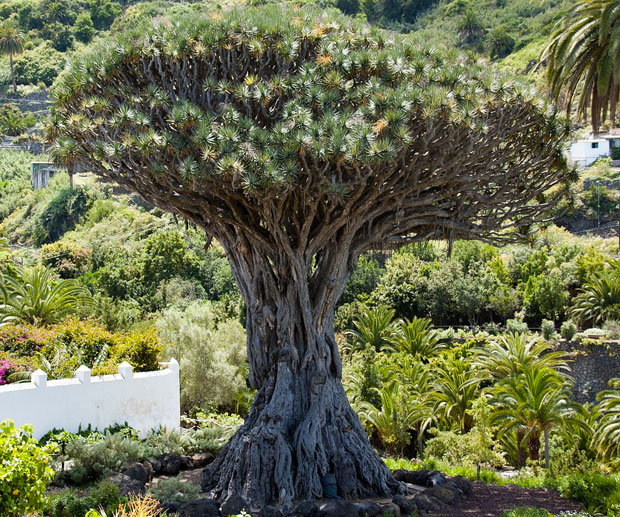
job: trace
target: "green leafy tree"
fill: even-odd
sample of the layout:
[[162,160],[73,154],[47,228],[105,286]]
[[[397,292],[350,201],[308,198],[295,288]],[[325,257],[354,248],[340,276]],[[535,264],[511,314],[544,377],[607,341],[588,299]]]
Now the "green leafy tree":
[[90,13],[85,12],[78,15],[74,27],[74,34],[76,38],[80,41],[84,43],[89,43],[92,39],[96,31],[93,22],[91,18]]
[[121,7],[115,3],[109,0],[89,0],[90,12],[90,16],[94,25],[97,30],[108,30],[114,20],[121,12]]
[[321,477],[333,466],[342,495],[393,494],[402,489],[372,449],[341,384],[341,362],[333,329],[334,309],[361,252],[435,238],[486,238],[494,242],[517,237],[516,229],[546,214],[555,198],[539,195],[568,178],[562,143],[566,133],[565,123],[540,105],[539,97],[466,59],[414,48],[405,37],[379,31],[330,11],[326,16],[272,4],[257,8],[232,9],[216,19],[193,16],[138,29],[77,58],[57,82],[54,107],[47,133],[55,148],[79,146],[74,162],[140,193],[156,205],[192,221],[220,243],[226,253],[245,302],[250,386],[258,391],[251,411],[240,429],[205,472],[203,488],[215,494],[238,492],[254,507],[281,498],[285,502],[322,496]]
[[477,14],[472,8],[467,8],[457,26],[461,40],[462,41],[467,44],[474,44],[484,35],[484,28]]
[[9,56],[11,72],[11,78],[15,95],[17,94],[17,90],[14,67],[13,56],[23,52],[24,35],[15,27],[5,23],[0,28],[0,54]]
[[28,425],[17,429],[10,419],[0,423],[0,514],[7,517],[16,517],[40,511],[44,503],[46,484],[54,478],[54,471],[50,465],[50,457],[38,444],[32,436],[32,427]]
[[558,269],[554,269],[546,274],[529,278],[524,290],[523,299],[525,309],[528,316],[539,320],[543,318],[548,318],[555,321],[563,315],[567,308],[569,300],[569,294],[563,282],[561,273]]
[[620,79],[620,67],[617,60],[620,49],[620,39],[617,34],[620,29],[620,10],[615,0],[580,0],[573,5],[556,26],[550,42],[542,53],[541,60],[547,62],[547,79],[553,95],[558,99],[566,92],[568,96],[566,103],[568,114],[572,106],[574,97],[578,94],[577,105],[578,114],[585,119],[590,113],[590,120],[594,131],[598,132],[600,125],[608,118],[615,125]]
[[5,323],[16,321],[38,325],[44,325],[58,322],[66,316],[77,313],[79,309],[92,303],[92,299],[89,292],[74,280],[56,280],[51,271],[39,266],[27,268],[16,265],[12,274],[4,274],[0,280],[4,293],[3,302],[0,306],[0,315]]

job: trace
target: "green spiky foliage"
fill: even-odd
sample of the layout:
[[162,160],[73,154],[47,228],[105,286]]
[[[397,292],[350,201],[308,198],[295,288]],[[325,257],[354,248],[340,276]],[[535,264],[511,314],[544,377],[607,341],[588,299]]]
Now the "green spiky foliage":
[[14,94],[17,94],[17,89],[14,68],[13,55],[23,52],[24,35],[14,26],[6,23],[0,26],[0,54],[9,56],[12,82]]
[[601,325],[608,320],[615,320],[620,319],[620,262],[616,261],[612,263],[610,268],[598,272],[583,286],[580,293],[575,297],[570,312],[571,316],[582,324],[588,324]]
[[521,375],[506,377],[491,390],[491,404],[495,408],[491,415],[491,423],[500,427],[501,434],[516,433],[519,456],[518,466],[524,466],[523,449],[527,444],[530,459],[538,462],[541,440],[544,435],[546,465],[549,466],[549,432],[555,427],[562,426],[586,427],[584,420],[578,417],[579,406],[571,401],[570,384],[552,368],[528,365],[523,367]]
[[356,315],[352,323],[353,328],[344,331],[349,341],[343,348],[348,351],[356,351],[363,350],[368,345],[372,346],[377,352],[390,345],[390,342],[395,338],[397,331],[397,325],[393,320],[395,311],[386,306],[380,306],[376,308],[365,308]]
[[410,320],[406,319],[398,322],[396,331],[385,348],[393,352],[405,352],[426,361],[431,357],[436,355],[446,346],[439,341],[439,334],[436,330],[432,329],[432,321],[428,318],[421,318],[415,317]]
[[252,506],[323,496],[322,476],[333,471],[343,498],[403,492],[371,447],[340,383],[341,364],[333,329],[334,307],[361,252],[374,247],[388,248],[431,238],[480,238],[490,241],[510,240],[546,214],[567,174],[561,145],[567,125],[531,91],[465,58],[413,47],[402,37],[376,30],[347,18],[273,6],[229,11],[212,17],[175,19],[119,37],[74,62],[58,81],[48,134],[57,156],[74,155],[73,162],[111,178],[163,208],[196,223],[223,246],[246,303],[250,387],[257,389],[255,402],[243,426],[204,474],[203,487],[217,497],[239,492]]
[[0,325],[8,323],[21,322],[36,325],[44,325],[56,323],[65,317],[78,312],[81,307],[92,304],[92,298],[88,290],[74,280],[57,280],[52,272],[41,266],[30,268],[15,266],[9,274],[0,274]]
[[609,383],[611,389],[600,392],[598,396],[598,408],[602,413],[601,419],[597,422],[593,439],[593,443],[601,457],[611,465],[616,470],[620,468],[620,379],[612,379]]
[[571,109],[574,98],[577,94],[577,109],[580,116],[586,119],[588,112],[594,132],[598,132],[602,123],[608,120],[615,126],[620,78],[620,3],[616,0],[581,0],[570,9],[558,24],[547,47],[543,50],[541,61],[547,61],[547,80],[556,99],[560,99],[565,92],[567,111]]
[[566,359],[566,353],[554,351],[552,344],[533,336],[529,336],[524,333],[511,333],[494,340],[475,351],[474,365],[479,369],[480,374],[495,380],[500,380],[509,376],[517,377],[522,374],[524,369],[528,367],[542,367],[554,369],[564,373],[568,372],[569,368]]

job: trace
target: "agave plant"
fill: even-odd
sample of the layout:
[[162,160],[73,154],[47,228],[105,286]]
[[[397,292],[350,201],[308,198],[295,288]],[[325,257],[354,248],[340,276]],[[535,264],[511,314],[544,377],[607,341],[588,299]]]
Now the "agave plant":
[[349,339],[349,343],[343,347],[345,350],[352,351],[362,350],[368,345],[372,346],[377,352],[391,343],[396,333],[396,324],[392,321],[394,317],[394,310],[384,306],[380,306],[376,308],[365,308],[356,316],[353,322],[353,329],[345,330],[345,334]]
[[87,289],[74,280],[57,280],[51,271],[41,266],[30,268],[16,266],[12,273],[3,275],[0,281],[0,324],[5,324],[11,322],[22,322],[37,325],[51,324],[57,322],[66,316],[75,313],[83,306],[89,306],[94,302]]
[[612,467],[616,468],[620,468],[620,377],[609,381],[611,389],[600,392],[598,396],[599,404],[598,409],[603,413],[597,424],[593,438],[593,443],[597,450],[601,458],[609,462]]
[[591,322],[595,325],[601,324],[608,320],[616,320],[620,319],[620,268],[617,264],[613,264],[611,269],[602,271],[597,274],[587,283],[583,287],[581,293],[575,297],[574,304],[570,312],[572,317],[581,323]]
[[445,346],[439,341],[439,333],[431,328],[432,324],[431,319],[414,317],[412,320],[406,320],[398,322],[395,333],[388,344],[384,348],[393,352],[405,352],[422,359],[431,357],[438,354]]

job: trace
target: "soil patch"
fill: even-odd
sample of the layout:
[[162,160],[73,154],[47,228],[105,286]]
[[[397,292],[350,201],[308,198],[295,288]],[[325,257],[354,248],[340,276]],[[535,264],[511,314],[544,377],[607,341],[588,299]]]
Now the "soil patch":
[[577,512],[583,509],[579,503],[562,498],[557,491],[544,489],[527,489],[512,485],[501,486],[495,485],[487,485],[481,482],[475,482],[472,495],[458,504],[445,508],[439,515],[443,517],[500,517],[505,512],[517,507],[529,507],[542,508],[555,515],[567,511]]

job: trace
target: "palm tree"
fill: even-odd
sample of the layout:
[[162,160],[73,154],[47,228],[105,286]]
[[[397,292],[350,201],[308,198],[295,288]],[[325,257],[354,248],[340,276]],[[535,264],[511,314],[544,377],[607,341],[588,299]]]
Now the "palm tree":
[[366,402],[361,402],[359,413],[360,420],[366,427],[370,427],[376,432],[378,437],[387,449],[402,454],[404,447],[408,444],[410,439],[409,430],[413,427],[415,415],[410,406],[405,399],[405,394],[397,382],[392,382],[383,386],[378,392],[380,401],[380,408]]
[[385,306],[379,306],[377,309],[365,308],[354,318],[353,325],[354,328],[345,331],[345,335],[350,338],[350,343],[343,347],[348,350],[359,350],[363,349],[368,345],[374,347],[376,351],[380,351],[384,347],[390,344],[396,332],[396,324],[392,322],[395,311]]
[[15,27],[11,25],[7,24],[0,26],[0,53],[3,55],[9,55],[12,81],[15,96],[17,93],[16,81],[14,71],[13,55],[23,52],[23,46],[24,38],[22,33]]
[[4,274],[0,279],[1,292],[0,297],[0,325],[16,321],[39,325],[55,323],[68,315],[76,313],[83,306],[90,306],[93,302],[90,292],[74,280],[56,280],[52,272],[41,266],[30,268],[16,267],[11,274]]
[[591,322],[595,325],[601,324],[610,319],[615,320],[620,319],[620,269],[616,263],[610,270],[604,270],[593,276],[589,282],[584,285],[580,293],[575,297],[573,306],[570,310],[571,316],[581,323]]
[[466,434],[474,425],[471,409],[473,402],[479,395],[479,387],[481,379],[469,359],[449,359],[439,366],[435,383],[435,392],[431,393],[435,404],[434,411],[442,417],[449,425],[455,422],[460,430]]
[[468,8],[464,13],[463,16],[459,22],[457,28],[462,41],[469,44],[475,43],[483,35],[484,29],[476,13],[472,8]]
[[600,392],[598,396],[599,404],[599,410],[603,413],[596,426],[593,439],[593,443],[599,453],[600,457],[608,461],[615,467],[620,467],[620,378],[610,380],[609,384],[612,389]]
[[495,408],[491,416],[491,425],[499,425],[502,433],[516,432],[519,466],[523,466],[523,444],[527,443],[530,459],[536,462],[539,458],[540,442],[543,435],[545,443],[545,463],[549,467],[549,433],[552,428],[559,425],[583,426],[583,420],[575,416],[579,408],[570,399],[570,393],[567,382],[551,368],[528,365],[524,367],[521,375],[506,377],[492,390],[491,403]]
[[431,328],[432,323],[430,319],[414,317],[412,320],[405,320],[397,323],[396,331],[388,344],[384,348],[393,352],[405,352],[421,359],[432,357],[445,347],[439,340],[439,333]]
[[613,125],[615,124],[620,74],[620,3],[616,0],[581,0],[574,5],[557,24],[550,42],[543,51],[540,61],[547,61],[547,80],[556,99],[560,98],[564,90],[567,94],[567,112],[570,112],[574,96],[579,92],[577,109],[579,116],[585,118],[589,109],[593,131],[598,132],[600,125],[608,116]]
[[493,341],[475,351],[474,364],[483,374],[492,379],[498,380],[510,376],[519,376],[525,368],[533,366],[551,368],[555,370],[567,372],[569,368],[565,358],[565,354],[561,352],[554,352],[552,346],[548,343],[535,337],[530,337],[524,333],[513,333],[500,337],[499,341]]

